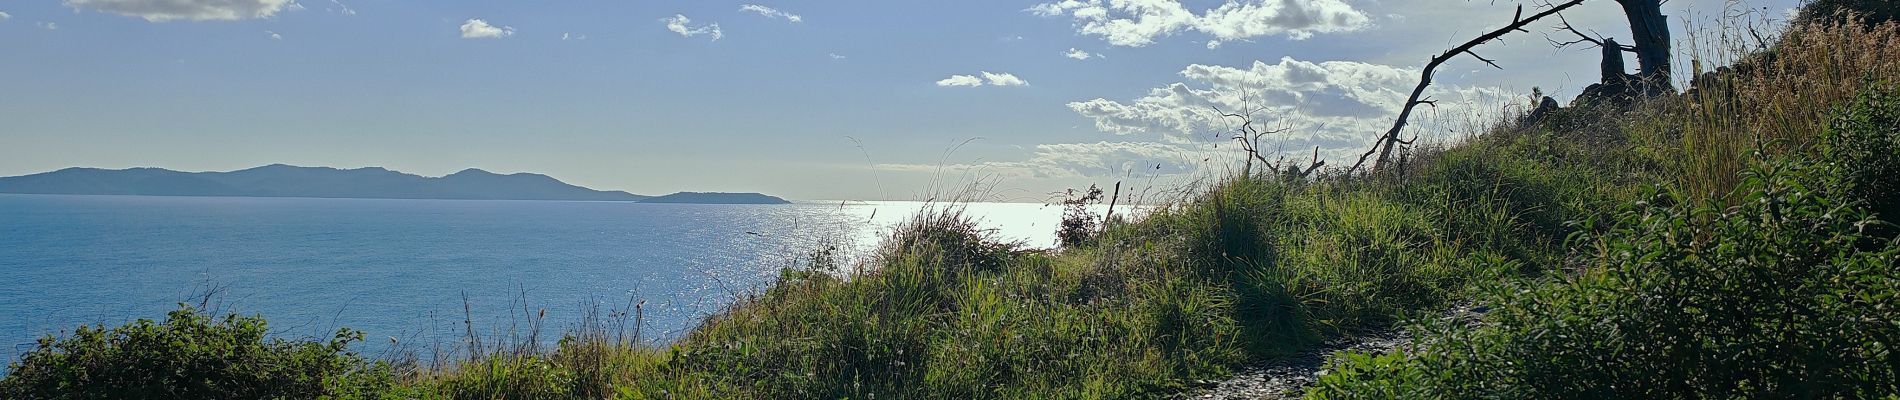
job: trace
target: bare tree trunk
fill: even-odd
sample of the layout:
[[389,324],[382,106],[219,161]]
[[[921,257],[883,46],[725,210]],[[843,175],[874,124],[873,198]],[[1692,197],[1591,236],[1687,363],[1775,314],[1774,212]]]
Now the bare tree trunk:
[[1661,0],[1617,0],[1624,10],[1631,28],[1633,44],[1639,65],[1639,79],[1653,90],[1673,89],[1670,80],[1672,52],[1671,47],[1671,36],[1666,15],[1662,15],[1660,7]]

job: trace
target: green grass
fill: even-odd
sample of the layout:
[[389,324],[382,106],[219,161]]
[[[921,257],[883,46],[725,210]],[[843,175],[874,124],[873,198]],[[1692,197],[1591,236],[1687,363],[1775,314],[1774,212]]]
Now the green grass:
[[[1743,59],[1749,72],[1723,76],[1725,88],[1618,109],[1566,109],[1527,129],[1501,128],[1453,145],[1408,149],[1405,165],[1368,175],[1291,179],[1271,173],[1232,177],[1059,251],[1027,250],[988,237],[950,204],[920,214],[885,240],[865,264],[845,265],[829,247],[802,258],[767,289],[739,300],[675,342],[656,347],[611,334],[602,324],[572,332],[554,349],[491,344],[460,361],[428,368],[363,360],[335,343],[283,342],[252,334],[231,339],[260,356],[326,360],[330,367],[265,370],[256,375],[309,383],[286,397],[514,399],[546,398],[1153,398],[1226,376],[1239,366],[1298,352],[1326,339],[1411,325],[1421,341],[1407,351],[1382,356],[1346,355],[1310,395],[1315,398],[1874,397],[1895,395],[1895,230],[1874,220],[1892,215],[1900,101],[1880,78],[1900,73],[1900,27],[1805,27],[1769,51]],[[119,387],[96,379],[129,363],[159,362],[156,371],[189,378],[162,385],[190,385],[212,371],[253,369],[249,358],[194,358],[195,365],[168,363],[197,340],[145,342],[137,354],[89,329],[72,338],[50,339],[0,381],[0,394],[23,399],[100,397],[60,394],[77,386]],[[1480,325],[1433,322],[1446,310],[1461,303],[1496,306]],[[95,352],[136,355],[90,362]],[[172,318],[207,322],[185,309]],[[189,340],[204,329],[169,333]]]

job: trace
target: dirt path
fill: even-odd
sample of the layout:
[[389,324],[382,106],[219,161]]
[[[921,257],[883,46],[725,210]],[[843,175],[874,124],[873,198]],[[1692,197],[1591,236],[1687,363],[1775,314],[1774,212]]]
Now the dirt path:
[[1300,397],[1306,387],[1316,381],[1317,374],[1336,351],[1345,350],[1379,353],[1390,351],[1410,339],[1402,333],[1394,331],[1338,339],[1296,355],[1279,359],[1245,368],[1229,378],[1207,387],[1182,394],[1177,399],[1291,399]]
[[[1411,336],[1402,329],[1393,329],[1337,339],[1299,354],[1247,367],[1225,380],[1218,382],[1210,382],[1207,386],[1180,394],[1176,399],[1298,399],[1307,387],[1315,382],[1320,371],[1337,351],[1348,350],[1378,354],[1389,352],[1412,340]],[[1488,307],[1463,304],[1451,308],[1440,317],[1452,323],[1478,324],[1489,311]]]

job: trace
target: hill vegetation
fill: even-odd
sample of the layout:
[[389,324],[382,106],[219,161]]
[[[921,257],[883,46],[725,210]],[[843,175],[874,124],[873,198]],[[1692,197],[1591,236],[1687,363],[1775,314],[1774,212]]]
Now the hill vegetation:
[[[545,352],[529,343],[469,345],[466,360],[431,366],[357,358],[340,345],[361,337],[345,330],[330,342],[284,343],[248,333],[263,321],[231,316],[220,324],[191,309],[120,328],[87,328],[70,337],[45,339],[0,381],[0,398],[159,398],[178,393],[244,398],[267,384],[289,397],[375,398],[1152,398],[1190,389],[1253,361],[1286,356],[1332,338],[1403,327],[1415,341],[1386,354],[1342,354],[1305,397],[1317,399],[1410,398],[1900,398],[1900,228],[1887,220],[1900,219],[1900,64],[1900,24],[1817,23],[1792,27],[1777,41],[1696,84],[1693,94],[1669,95],[1633,104],[1564,108],[1522,125],[1518,116],[1460,144],[1403,148],[1393,164],[1365,174],[1263,172],[1231,177],[1138,219],[1114,222],[1060,250],[1027,250],[989,238],[950,204],[915,216],[862,263],[848,263],[827,247],[802,257],[767,290],[747,296],[676,341],[656,348],[606,322],[571,333]],[[260,363],[255,357],[280,357],[301,362]],[[321,382],[314,389],[276,382]],[[1451,308],[1482,311],[1448,317]]]

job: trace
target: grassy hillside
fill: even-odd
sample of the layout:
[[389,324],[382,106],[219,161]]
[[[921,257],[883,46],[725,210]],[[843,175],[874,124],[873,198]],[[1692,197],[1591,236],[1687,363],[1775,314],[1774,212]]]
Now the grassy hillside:
[[[570,332],[555,350],[497,346],[437,369],[364,360],[341,350],[358,335],[344,331],[331,343],[277,343],[252,334],[217,341],[262,320],[209,318],[185,309],[164,322],[84,331],[72,338],[47,340],[0,382],[0,397],[24,399],[240,395],[239,388],[290,381],[282,396],[358,398],[1151,398],[1224,376],[1250,361],[1284,356],[1332,337],[1413,325],[1419,341],[1392,354],[1346,356],[1308,395],[1314,398],[1577,398],[1900,397],[1900,270],[1899,231],[1879,218],[1899,218],[1900,25],[1801,27],[1686,94],[1622,108],[1567,108],[1530,127],[1506,125],[1460,143],[1409,149],[1404,163],[1370,175],[1293,178],[1270,173],[1232,177],[1137,220],[1116,223],[1086,245],[1056,251],[1023,250],[988,238],[951,205],[919,215],[883,243],[867,265],[844,265],[828,250],[807,255],[765,292],[743,299],[663,349],[635,346],[609,328]],[[1474,321],[1443,321],[1444,310],[1472,305],[1491,310]],[[254,358],[286,352],[314,361],[258,367]]]

